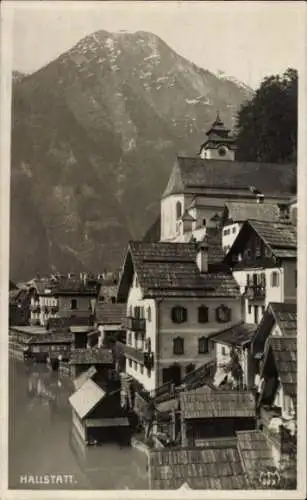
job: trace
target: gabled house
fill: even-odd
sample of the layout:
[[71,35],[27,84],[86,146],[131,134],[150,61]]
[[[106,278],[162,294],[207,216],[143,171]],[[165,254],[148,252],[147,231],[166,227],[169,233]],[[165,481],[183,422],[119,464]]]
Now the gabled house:
[[244,300],[244,316],[245,322],[259,324],[267,305],[271,302],[277,302],[296,303],[297,275],[297,232],[296,227],[289,223],[267,221],[249,220],[244,222],[231,248],[225,257],[225,261],[231,268],[234,276],[240,287]]
[[96,281],[88,280],[86,275],[82,275],[79,280],[74,277],[57,275],[46,278],[33,280],[30,284],[32,292],[31,305],[31,322],[37,324],[46,325],[50,318],[63,317],[74,319],[78,322],[80,317],[90,317],[97,297],[97,285]]
[[273,407],[279,409],[281,418],[286,421],[294,419],[296,414],[297,390],[297,339],[293,336],[289,337],[283,336],[271,336],[266,340],[264,355],[260,370],[260,377],[258,405]]
[[126,305],[122,303],[104,303],[96,306],[95,313],[95,324],[100,333],[98,344],[100,346],[110,347],[114,342],[118,340],[124,343],[126,342]]
[[[260,427],[268,440],[272,448],[275,462],[283,466],[285,463],[295,468],[295,459],[297,446],[297,340],[294,336],[289,337],[281,336],[271,336],[266,340],[264,358],[260,370],[260,379],[258,399],[257,405],[260,416]],[[292,470],[292,475],[296,476],[296,472]]]
[[216,360],[216,371],[214,379],[214,384],[218,386],[229,383],[241,388],[253,388],[254,384],[254,360],[251,349],[251,344],[256,331],[257,325],[241,322],[213,336],[211,339],[215,346]]
[[241,304],[239,290],[235,281],[229,272],[209,261],[208,248],[206,244],[180,243],[162,243],[130,242],[124,262],[118,290],[118,301],[126,303],[127,325],[127,344],[123,347],[127,361],[126,372],[137,380],[149,391],[153,390],[167,382],[173,382],[178,386],[186,373],[211,360],[213,356],[210,341],[212,335],[238,322],[241,318]]
[[254,369],[255,385],[259,387],[259,375],[261,362],[264,356],[266,341],[272,336],[297,337],[297,308],[296,304],[288,303],[270,303],[265,312],[252,340],[251,351],[254,361]]
[[72,349],[69,363],[71,367],[71,374],[73,378],[77,377],[82,373],[88,370],[93,365],[98,373],[99,372],[106,381],[110,381],[112,379],[113,359],[112,351],[108,349],[102,348],[96,348],[90,349],[84,348]]

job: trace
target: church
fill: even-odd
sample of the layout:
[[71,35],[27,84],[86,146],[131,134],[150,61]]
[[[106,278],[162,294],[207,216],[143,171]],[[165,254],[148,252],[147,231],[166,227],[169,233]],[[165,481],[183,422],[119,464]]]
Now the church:
[[[234,137],[227,128],[217,112],[217,117],[207,133],[207,139],[201,146],[198,156],[194,157],[177,156],[166,187],[161,199],[160,212],[160,241],[175,242],[188,242],[194,239],[198,241],[202,240],[206,233],[206,229],[211,227],[224,227],[226,242],[224,246],[225,253],[230,247],[235,237],[240,223],[248,219],[278,221],[284,212],[284,207],[288,205],[293,196],[296,177],[296,164],[279,164],[236,161],[236,154],[237,149]],[[230,235],[227,226],[231,224]]]

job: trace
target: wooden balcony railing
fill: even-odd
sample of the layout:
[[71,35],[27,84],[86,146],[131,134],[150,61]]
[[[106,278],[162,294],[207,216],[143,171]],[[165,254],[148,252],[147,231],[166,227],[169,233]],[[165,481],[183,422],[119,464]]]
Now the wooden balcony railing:
[[247,285],[245,288],[245,296],[250,300],[264,300],[266,295],[265,288],[263,285]]

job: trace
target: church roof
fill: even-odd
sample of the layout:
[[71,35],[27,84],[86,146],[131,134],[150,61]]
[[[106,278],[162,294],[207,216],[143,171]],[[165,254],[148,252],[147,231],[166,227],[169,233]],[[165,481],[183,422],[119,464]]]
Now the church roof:
[[227,160],[213,160],[203,159],[199,157],[186,157],[178,156],[173,168],[166,188],[162,197],[166,197],[173,194],[194,194],[198,193],[205,188],[216,188],[225,189],[225,195],[227,194],[227,190],[235,187],[246,189],[252,185],[257,189],[264,194],[277,195],[293,194],[292,191],[296,181],[296,164],[290,164],[265,163],[249,162],[243,162]]

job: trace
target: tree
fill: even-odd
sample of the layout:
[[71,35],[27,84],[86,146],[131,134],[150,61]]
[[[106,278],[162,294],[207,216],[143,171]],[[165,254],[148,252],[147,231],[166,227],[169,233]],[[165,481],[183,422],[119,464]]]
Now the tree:
[[266,77],[254,94],[253,98],[241,106],[237,118],[237,143],[238,147],[237,160],[247,161],[286,163],[296,161],[297,149],[297,119],[298,75],[296,70],[289,68],[284,74]]

